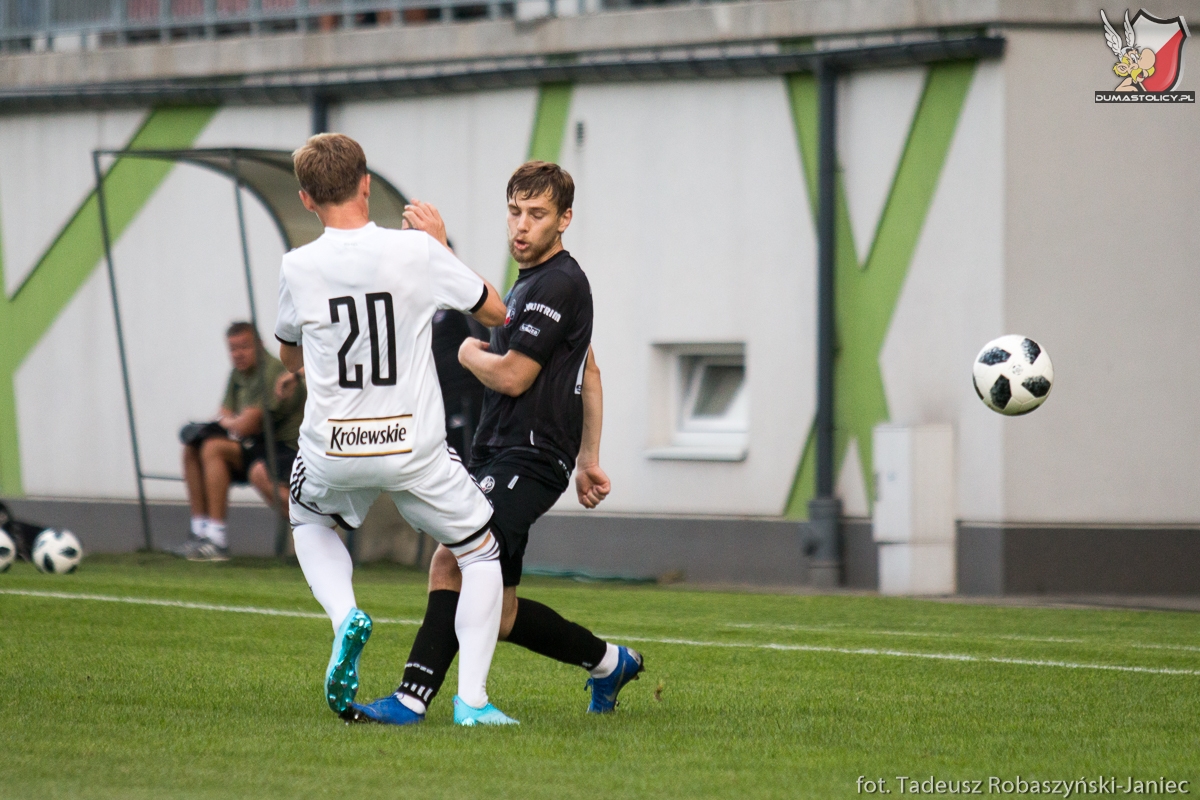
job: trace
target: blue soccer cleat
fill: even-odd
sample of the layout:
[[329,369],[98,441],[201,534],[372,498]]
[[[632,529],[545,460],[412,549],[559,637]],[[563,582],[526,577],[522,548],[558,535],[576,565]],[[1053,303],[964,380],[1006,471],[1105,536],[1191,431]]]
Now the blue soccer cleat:
[[644,668],[643,658],[638,652],[622,646],[618,646],[618,665],[609,676],[602,678],[589,678],[585,686],[591,689],[592,696],[587,713],[609,713],[616,709],[618,692],[631,680],[636,680]]
[[355,607],[349,613],[338,629],[334,639],[331,656],[325,679],[325,691],[327,702],[333,711],[340,714],[346,710],[355,697],[359,684],[357,668],[362,650],[371,633],[372,621],[365,613]]
[[457,694],[453,699],[454,711],[454,722],[459,725],[467,726],[486,725],[496,726],[503,725],[519,725],[518,721],[509,717],[490,703],[481,708],[475,708],[465,703]]
[[365,705],[351,702],[348,708],[340,715],[348,722],[371,722],[390,725],[409,725],[422,722],[425,718],[425,714],[419,714],[405,706],[394,693]]

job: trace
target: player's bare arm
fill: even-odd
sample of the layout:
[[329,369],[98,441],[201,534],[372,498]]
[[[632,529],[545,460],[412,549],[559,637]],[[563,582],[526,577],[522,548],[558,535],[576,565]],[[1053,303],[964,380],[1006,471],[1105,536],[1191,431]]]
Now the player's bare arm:
[[295,372],[287,371],[280,375],[275,384],[274,390],[277,400],[283,401],[291,398],[294,394],[301,378],[303,378],[303,366]]
[[583,423],[581,444],[576,463],[575,481],[578,500],[585,508],[593,509],[610,493],[611,485],[608,477],[599,464],[599,456],[603,411],[603,398],[600,371],[595,359],[593,350],[589,348],[584,374],[582,393],[583,409]]
[[285,343],[281,343],[279,356],[281,361],[287,370],[291,373],[297,373],[304,368],[304,364],[303,351],[302,346]]
[[487,327],[497,327],[504,323],[507,311],[503,301],[497,291],[487,280],[483,279],[488,292],[488,297],[484,304],[472,314],[475,319]]
[[469,336],[460,346],[459,355],[459,362],[473,374],[488,388],[508,396],[518,397],[530,388],[541,371],[541,365],[533,359],[517,351],[511,350],[501,357],[490,352],[488,343]]

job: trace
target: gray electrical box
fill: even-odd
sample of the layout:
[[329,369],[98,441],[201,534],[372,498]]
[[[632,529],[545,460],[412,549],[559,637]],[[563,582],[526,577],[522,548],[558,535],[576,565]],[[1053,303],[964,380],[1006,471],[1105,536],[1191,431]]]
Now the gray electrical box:
[[872,523],[873,538],[878,544],[880,593],[904,595],[951,594],[955,592],[955,533],[954,440],[952,426],[939,424],[907,426],[885,424],[875,427],[873,434],[873,457],[876,493]]

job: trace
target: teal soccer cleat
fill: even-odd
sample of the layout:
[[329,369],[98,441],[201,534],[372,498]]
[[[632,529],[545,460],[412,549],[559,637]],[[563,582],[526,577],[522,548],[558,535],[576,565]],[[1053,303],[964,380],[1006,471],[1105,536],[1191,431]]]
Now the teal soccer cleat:
[[454,711],[454,722],[459,725],[467,726],[486,725],[492,726],[507,725],[519,725],[518,721],[509,717],[490,703],[481,708],[475,708],[465,703],[457,694],[453,699]]
[[328,704],[335,713],[342,714],[354,699],[359,685],[357,667],[362,650],[371,633],[372,621],[365,613],[355,607],[349,613],[338,629],[334,639],[331,657],[325,678],[325,693]]
[[591,689],[592,697],[587,713],[608,713],[614,711],[617,704],[617,695],[626,684],[637,678],[644,668],[643,658],[638,652],[619,645],[618,665],[609,676],[602,678],[589,678],[585,686]]

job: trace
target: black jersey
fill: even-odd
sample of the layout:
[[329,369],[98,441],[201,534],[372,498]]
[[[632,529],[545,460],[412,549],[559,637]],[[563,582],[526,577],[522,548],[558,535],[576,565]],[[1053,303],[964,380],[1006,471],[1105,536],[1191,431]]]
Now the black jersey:
[[528,449],[551,457],[564,469],[563,483],[573,466],[579,450],[583,424],[582,381],[593,325],[593,308],[589,282],[577,262],[564,250],[538,266],[523,269],[506,298],[507,313],[504,325],[491,331],[490,351],[501,356],[513,349],[537,361],[543,367],[528,391],[515,398],[487,389],[484,398],[483,411],[473,449],[473,462],[493,459],[502,448]]
[[432,348],[445,411],[447,443],[468,460],[474,432],[477,428],[482,407],[484,388],[477,378],[458,362],[458,350],[464,339],[476,334],[480,339],[488,336],[487,329],[469,316],[455,310],[439,310],[433,315],[432,330]]

